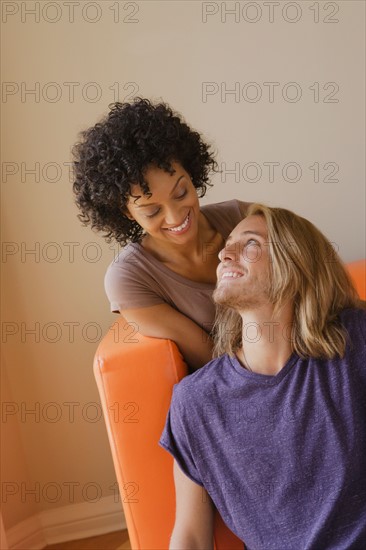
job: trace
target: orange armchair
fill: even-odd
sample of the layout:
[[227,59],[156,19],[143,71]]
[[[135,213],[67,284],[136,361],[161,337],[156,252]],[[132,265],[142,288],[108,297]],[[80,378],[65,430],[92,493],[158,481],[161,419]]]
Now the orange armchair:
[[[144,337],[120,317],[108,332],[97,349],[94,364],[94,372],[100,396],[130,540],[133,550],[161,550],[168,549],[175,516],[175,499],[172,457],[158,445],[170,403],[173,386],[187,374],[187,367],[176,345],[168,340]],[[216,550],[243,550],[243,544],[225,525],[216,513],[214,538]],[[361,298],[366,299],[366,261],[358,261],[347,266]]]

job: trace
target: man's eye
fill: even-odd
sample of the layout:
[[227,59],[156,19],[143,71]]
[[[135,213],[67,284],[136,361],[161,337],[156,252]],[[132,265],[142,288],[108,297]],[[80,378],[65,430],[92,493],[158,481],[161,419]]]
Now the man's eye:
[[145,213],[146,217],[151,218],[155,216],[159,213],[160,209],[161,208],[157,209],[157,210],[150,214],[146,214]]
[[246,244],[246,246],[252,245],[259,246],[259,242],[254,239],[249,239]]

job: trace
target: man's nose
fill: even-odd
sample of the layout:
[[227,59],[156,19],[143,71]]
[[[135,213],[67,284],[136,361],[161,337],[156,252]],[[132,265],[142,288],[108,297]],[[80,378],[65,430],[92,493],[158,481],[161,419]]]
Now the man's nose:
[[228,261],[230,261],[239,262],[240,256],[240,244],[237,242],[233,243],[231,243],[226,245],[219,253],[219,258],[221,262]]

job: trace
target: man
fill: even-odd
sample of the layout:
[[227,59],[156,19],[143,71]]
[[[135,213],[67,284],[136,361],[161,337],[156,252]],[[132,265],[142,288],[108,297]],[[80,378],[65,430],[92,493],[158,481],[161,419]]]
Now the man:
[[338,255],[330,256],[331,244],[310,222],[286,210],[252,204],[246,218],[234,229],[221,253],[214,299],[220,310],[217,325],[217,353],[225,353],[175,386],[171,406],[160,444],[175,457],[174,472],[176,488],[176,519],[170,549],[213,549],[213,514],[216,507],[229,528],[252,550],[360,550],[366,547],[366,315]]

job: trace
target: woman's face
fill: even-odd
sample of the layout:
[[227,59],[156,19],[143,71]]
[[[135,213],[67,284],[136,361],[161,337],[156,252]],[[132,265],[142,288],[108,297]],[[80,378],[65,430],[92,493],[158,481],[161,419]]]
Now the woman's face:
[[189,175],[179,163],[172,162],[172,167],[175,171],[172,175],[160,168],[152,167],[146,171],[145,178],[152,196],[144,194],[139,184],[131,186],[131,195],[126,205],[128,212],[128,216],[133,218],[153,240],[158,240],[159,244],[168,243],[179,245],[188,243],[197,238],[198,232],[198,222],[200,213],[197,193]]

